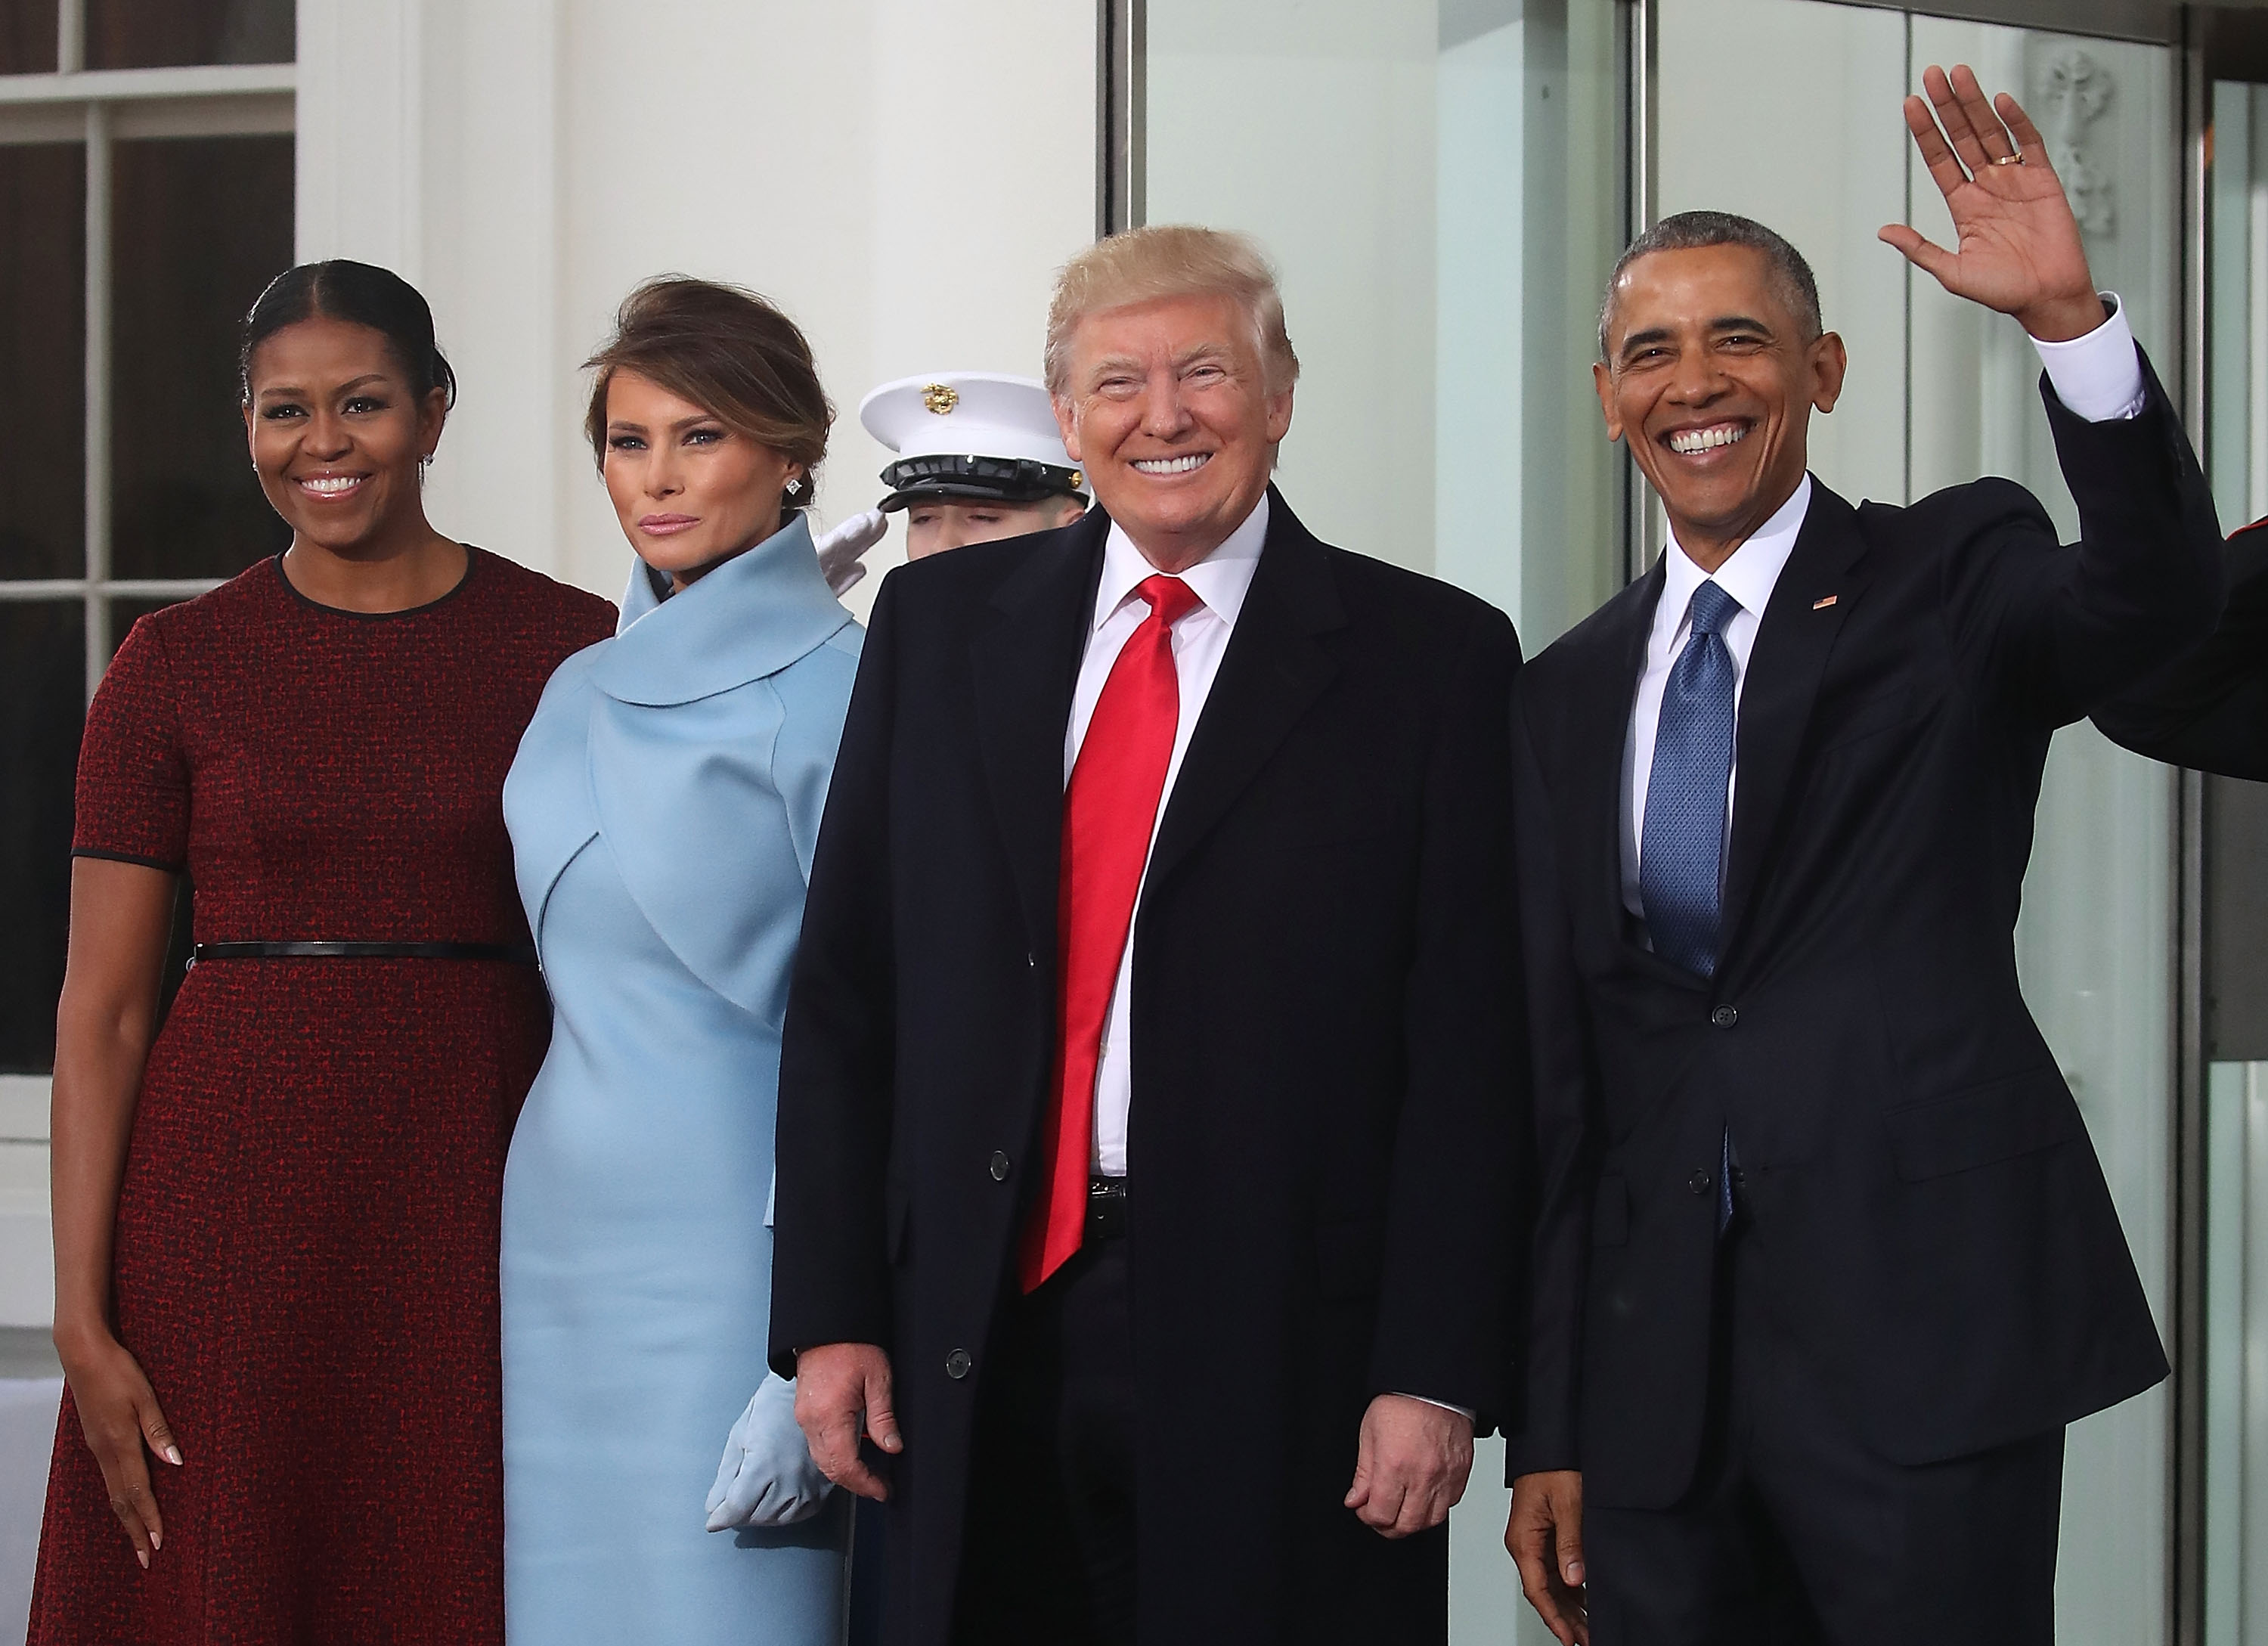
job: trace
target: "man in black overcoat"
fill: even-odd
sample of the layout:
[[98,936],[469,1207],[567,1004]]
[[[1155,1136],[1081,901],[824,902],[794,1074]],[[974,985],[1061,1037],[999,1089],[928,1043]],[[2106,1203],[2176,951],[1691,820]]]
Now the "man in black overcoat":
[[1529,1597],[1561,1640],[1612,1646],[1831,1642],[1837,1646],[2044,1646],[2051,1641],[2064,1426],[2158,1382],[2167,1365],[2082,1117],[2020,993],[2012,937],[2050,736],[2203,634],[2219,603],[2218,528],[2189,443],[2124,322],[2095,292],[2077,228],[2037,133],[2011,98],[1988,103],[1970,71],[1930,70],[1906,119],[1960,233],[1957,255],[1898,225],[1883,236],[1950,291],[2020,321],[2047,361],[2046,410],[2082,530],[2065,549],[2036,500],[2013,483],[1984,479],[1904,507],[1846,504],[1805,473],[1806,420],[1834,405],[1845,365],[1800,255],[1761,225],[1713,212],[1671,218],[1631,247],[1609,288],[1597,378],[1610,437],[1624,439],[1667,509],[1674,541],[1653,570],[1528,665],[1515,692],[1514,764],[1541,1196],[1525,1409],[1509,1442],[1515,1495],[1507,1536]]
[[1440,583],[1317,542],[1269,483],[1298,370],[1267,265],[1238,236],[1161,227],[1105,240],[1065,268],[1049,320],[1049,378],[1068,446],[1102,507],[1069,528],[942,555],[894,572],[879,593],[820,838],[784,1042],[771,1363],[799,1380],[798,1416],[830,1478],[890,1505],[890,1639],[938,1642],[1440,1642],[1446,1638],[1447,1513],[1510,1391],[1524,1082],[1511,877],[1508,705],[1518,644],[1501,613]]
[[2092,715],[2099,729],[2117,742],[2153,758],[2223,776],[2268,782],[2268,520],[2231,533],[2222,554],[2229,590],[2220,618],[2203,644]]

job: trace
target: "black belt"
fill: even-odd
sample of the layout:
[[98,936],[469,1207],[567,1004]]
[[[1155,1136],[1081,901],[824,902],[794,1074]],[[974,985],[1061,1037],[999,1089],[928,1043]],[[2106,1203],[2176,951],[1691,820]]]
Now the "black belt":
[[1090,1242],[1116,1239],[1126,1233],[1127,1179],[1124,1176],[1107,1177],[1099,1175],[1091,1177],[1084,1232],[1084,1239]]
[[496,961],[530,965],[537,964],[537,952],[532,945],[435,941],[256,941],[199,943],[193,948],[191,965],[205,961],[269,958],[425,959]]

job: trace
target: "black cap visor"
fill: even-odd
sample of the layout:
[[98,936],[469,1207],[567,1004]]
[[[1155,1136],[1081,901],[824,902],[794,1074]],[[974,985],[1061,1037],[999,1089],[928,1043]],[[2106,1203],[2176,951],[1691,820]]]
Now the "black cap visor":
[[972,456],[926,456],[892,462],[879,476],[892,491],[880,506],[886,512],[902,510],[924,500],[1031,503],[1058,497],[1088,500],[1079,470],[1027,460],[1012,460]]

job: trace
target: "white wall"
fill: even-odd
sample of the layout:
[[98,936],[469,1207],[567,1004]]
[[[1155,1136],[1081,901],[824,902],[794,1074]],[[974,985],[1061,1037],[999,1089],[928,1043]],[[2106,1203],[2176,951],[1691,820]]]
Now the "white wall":
[[[1056,0],[300,0],[298,255],[352,255],[394,267],[425,292],[464,388],[431,478],[432,513],[440,528],[612,596],[620,594],[630,560],[578,435],[585,384],[578,364],[605,336],[615,306],[640,277],[672,269],[732,281],[764,292],[804,326],[840,415],[818,503],[826,521],[873,505],[886,454],[857,426],[856,402],[876,382],[934,369],[1037,370],[1051,273],[1094,233],[1094,8]],[[900,556],[896,531],[868,560],[878,574]],[[852,595],[862,610],[878,576]]]

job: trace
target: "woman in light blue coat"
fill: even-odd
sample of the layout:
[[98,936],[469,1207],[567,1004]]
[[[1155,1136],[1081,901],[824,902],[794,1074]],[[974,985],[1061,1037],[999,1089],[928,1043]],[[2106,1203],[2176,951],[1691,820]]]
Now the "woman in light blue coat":
[[814,847],[862,633],[828,587],[801,511],[832,416],[798,328],[759,298],[706,283],[672,277],[641,287],[622,306],[615,338],[599,354],[589,430],[610,495],[637,557],[616,636],[571,657],[550,680],[504,790],[518,877],[554,1002],[553,1041],[511,1143],[503,1202],[506,1633],[523,1646],[653,1641],[677,1646],[822,1646],[842,1630],[848,1506],[815,1471],[792,1419],[792,1389],[765,1372],[774,1133],[780,1029]]

